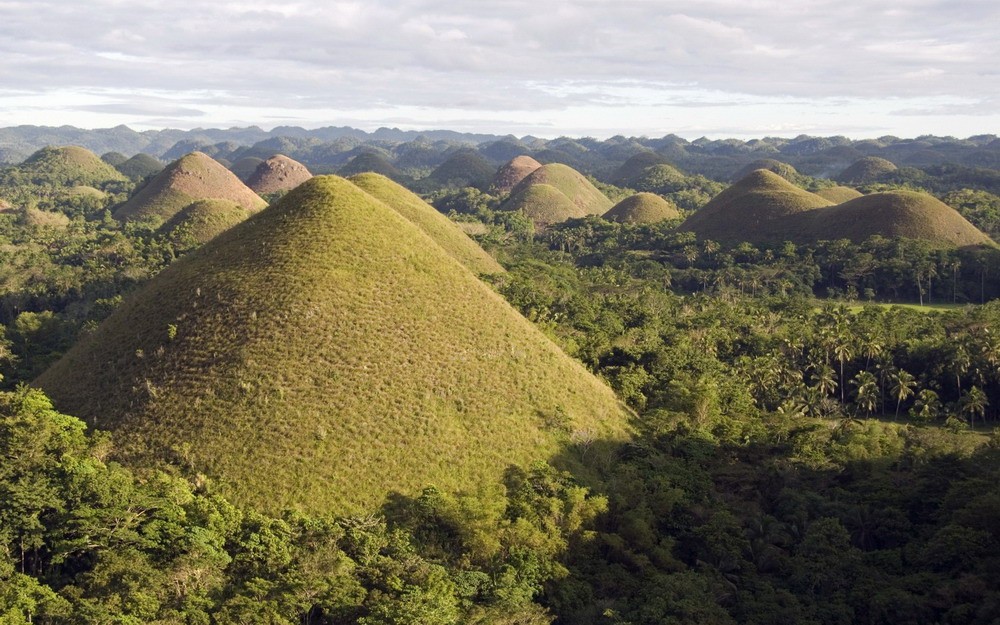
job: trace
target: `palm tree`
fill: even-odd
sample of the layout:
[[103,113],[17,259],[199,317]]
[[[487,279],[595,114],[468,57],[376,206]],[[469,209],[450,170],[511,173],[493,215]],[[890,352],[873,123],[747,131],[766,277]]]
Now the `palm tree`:
[[845,362],[853,357],[853,348],[852,341],[845,334],[840,334],[837,342],[833,348],[834,357],[838,360],[840,367],[840,373],[841,403],[845,404],[844,373]]
[[836,374],[832,367],[824,364],[817,368],[815,376],[816,387],[826,396],[832,395],[836,391],[838,384],[835,376]]
[[974,426],[974,419],[977,414],[982,418],[985,416],[985,410],[989,403],[986,395],[978,386],[973,386],[962,396],[961,403],[961,411],[969,415],[970,426]]
[[866,416],[870,416],[878,404],[878,389],[877,380],[873,374],[867,371],[861,371],[852,379],[852,384],[856,389],[856,402],[857,406],[865,411]]
[[895,418],[898,419],[901,402],[913,395],[916,381],[913,375],[902,369],[898,369],[892,375],[892,384],[890,391],[897,400],[897,404]]

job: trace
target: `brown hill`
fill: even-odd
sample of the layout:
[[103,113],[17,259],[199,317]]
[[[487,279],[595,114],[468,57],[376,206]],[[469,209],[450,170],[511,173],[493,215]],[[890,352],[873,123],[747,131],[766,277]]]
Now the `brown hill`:
[[[832,205],[830,201],[795,186],[777,174],[767,170],[755,170],[722,192],[682,223],[678,230],[695,232],[700,238],[728,242],[756,241],[767,234],[768,229],[776,226],[783,217]],[[782,233],[774,232],[775,236],[787,236]]]
[[313,176],[304,165],[286,156],[278,154],[260,163],[246,183],[249,188],[259,195],[288,191],[296,187]]
[[884,175],[897,170],[897,166],[893,163],[883,158],[872,156],[867,156],[853,163],[836,177],[837,182],[859,185],[876,182]]
[[508,210],[516,210],[513,200],[518,196],[523,196],[522,192],[530,186],[541,184],[549,185],[562,193],[578,208],[580,214],[574,216],[602,215],[612,207],[613,203],[584,176],[569,166],[558,163],[550,163],[537,169],[523,179],[511,192],[510,198],[500,208]]
[[510,193],[515,186],[531,173],[543,166],[531,156],[521,155],[514,158],[499,168],[493,178],[490,188],[491,192],[497,195],[506,195]]
[[226,168],[202,152],[192,152],[169,165],[152,179],[125,203],[115,210],[114,217],[121,221],[151,220],[165,222],[186,206],[200,199],[221,199],[230,200],[252,212],[262,209],[266,203]]
[[605,219],[621,223],[654,223],[668,219],[676,219],[682,216],[674,205],[659,196],[652,193],[643,192],[626,198],[617,204],[604,215]]
[[346,179],[321,175],[302,184],[278,202],[165,268],[37,380],[59,407],[115,434],[117,458],[133,466],[173,464],[189,474],[204,473],[232,501],[274,512],[289,507],[316,513],[348,513],[376,509],[392,491],[412,496],[430,483],[450,492],[498,482],[508,464],[550,459],[558,453],[568,468],[583,466],[568,444],[576,432],[601,440],[622,440],[628,433],[627,415],[609,389],[568,356],[416,226]]

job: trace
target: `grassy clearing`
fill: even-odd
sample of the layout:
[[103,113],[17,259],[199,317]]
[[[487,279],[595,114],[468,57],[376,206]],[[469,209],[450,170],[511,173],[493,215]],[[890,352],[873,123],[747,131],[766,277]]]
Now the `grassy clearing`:
[[370,510],[392,491],[413,494],[430,483],[452,492],[495,481],[507,465],[549,458],[572,442],[626,437],[628,415],[610,390],[564,353],[414,224],[346,179],[324,175],[306,182],[273,206],[224,233],[163,271],[37,381],[64,410],[85,417],[91,425],[115,431],[120,457],[133,465],[171,464],[212,477],[216,488],[236,501],[272,511],[287,507],[324,512]]

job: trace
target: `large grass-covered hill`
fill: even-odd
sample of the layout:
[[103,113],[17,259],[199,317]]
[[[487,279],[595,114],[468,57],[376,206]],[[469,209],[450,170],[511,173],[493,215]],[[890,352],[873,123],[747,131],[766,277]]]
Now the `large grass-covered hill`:
[[620,439],[628,433],[628,416],[609,389],[564,353],[419,227],[353,182],[334,176],[317,176],[276,203],[167,267],[37,380],[63,410],[85,417],[91,425],[115,432],[119,459],[136,466],[171,464],[190,474],[205,474],[217,490],[236,501],[272,511],[290,507],[319,512],[371,509],[393,491],[412,495],[430,483],[451,491],[497,482],[507,465],[551,458],[571,439]]
[[207,155],[196,151],[173,162],[141,188],[125,203],[115,210],[114,217],[122,221],[151,220],[165,222],[189,204],[202,199],[223,199],[235,202],[249,211],[258,211],[267,204],[225,167]]
[[530,156],[524,155],[518,155],[500,167],[493,177],[490,187],[491,192],[501,196],[509,194],[515,186],[530,174],[542,166],[539,162]]

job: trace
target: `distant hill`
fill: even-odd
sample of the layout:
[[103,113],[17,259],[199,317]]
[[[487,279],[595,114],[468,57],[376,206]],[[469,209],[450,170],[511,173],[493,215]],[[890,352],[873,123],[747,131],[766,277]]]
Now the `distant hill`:
[[126,178],[113,167],[103,161],[93,152],[79,146],[43,147],[14,169],[32,184],[58,186],[74,186],[83,185],[102,189],[109,184],[125,182]]
[[611,183],[621,186],[633,186],[636,181],[641,177],[648,168],[659,165],[669,165],[665,157],[652,151],[643,151],[632,156],[627,160],[617,169],[611,178]]
[[756,160],[744,166],[733,175],[731,181],[738,181],[754,171],[762,169],[776,174],[795,184],[802,177],[792,165],[770,158]]
[[453,257],[475,274],[486,274],[501,273],[505,271],[501,266],[475,242],[466,235],[449,219],[409,190],[380,174],[366,173],[352,176],[349,180],[358,187],[394,210],[425,233]]
[[164,165],[160,161],[149,155],[140,153],[129,158],[114,167],[125,176],[132,180],[137,181],[160,172],[164,169]]
[[241,158],[232,164],[229,168],[240,180],[246,183],[256,170],[259,165],[264,162],[264,159],[253,156]]
[[491,192],[498,195],[506,195],[510,193],[515,186],[531,173],[543,166],[532,157],[525,155],[519,155],[510,160],[498,169],[494,176],[490,185]]
[[237,503],[275,512],[290,507],[315,513],[373,511],[393,491],[412,496],[431,483],[449,492],[497,482],[509,464],[555,459],[563,467],[582,466],[565,445],[581,432],[599,441],[625,438],[628,416],[610,390],[562,351],[415,225],[352,183],[336,176],[319,176],[299,186],[275,204],[168,266],[36,381],[61,409],[115,434],[116,458],[134,466],[173,464],[188,474],[205,474],[215,490]]
[[338,170],[338,174],[345,177],[361,173],[370,172],[380,174],[394,180],[399,180],[402,176],[401,172],[387,159],[383,156],[375,152],[364,151],[353,158]]
[[248,218],[253,213],[234,201],[222,199],[206,199],[194,202],[185,207],[163,224],[157,231],[172,240],[179,248],[184,249],[200,246],[225,231]]
[[473,187],[485,190],[488,186],[496,168],[488,162],[485,158],[473,150],[467,149],[456,152],[431,173],[429,178],[442,186]]
[[307,167],[292,159],[280,154],[271,157],[259,164],[253,173],[246,181],[247,186],[256,193],[260,195],[289,191],[312,177]]
[[960,247],[991,244],[991,240],[952,208],[927,194],[908,191],[893,191],[866,195],[802,216],[800,230],[810,235],[812,239],[841,238],[862,241],[874,235],[918,239],[948,246]]
[[[678,230],[694,232],[701,238],[730,242],[753,241],[760,237],[770,236],[764,230],[784,217],[801,212],[832,205],[830,201],[801,189],[770,170],[759,169],[752,172],[719,194],[681,224]],[[774,236],[788,236],[775,231]]]
[[872,183],[878,181],[881,177],[898,169],[896,165],[890,161],[883,158],[872,156],[867,156],[853,163],[836,177],[837,182],[859,185]]
[[193,152],[170,164],[130,198],[127,202],[117,208],[114,213],[115,218],[121,221],[131,221],[149,219],[167,221],[186,206],[200,199],[224,199],[233,201],[250,211],[260,210],[267,204],[238,179],[234,174],[210,157],[200,152]]
[[[537,169],[521,180],[511,192],[510,198],[500,207],[505,210],[516,210],[524,207],[525,191],[530,186],[542,184],[555,188],[567,198],[576,208],[576,216],[602,215],[610,209],[613,203],[584,176],[569,166],[558,163],[550,163]],[[555,213],[549,215],[554,217]]]
[[727,189],[682,223],[678,230],[694,232],[699,238],[731,243],[746,241],[753,243],[779,243],[785,240],[800,243],[843,238],[860,242],[874,235],[919,239],[945,246],[964,246],[990,244],[990,239],[966,220],[956,211],[928,194],[905,191],[897,191],[859,196],[836,205],[825,199],[802,190],[774,174],[764,170],[757,170]]
[[676,207],[659,196],[649,192],[642,192],[626,198],[614,206],[604,215],[605,219],[621,223],[654,223],[669,219],[681,218],[681,214]]

